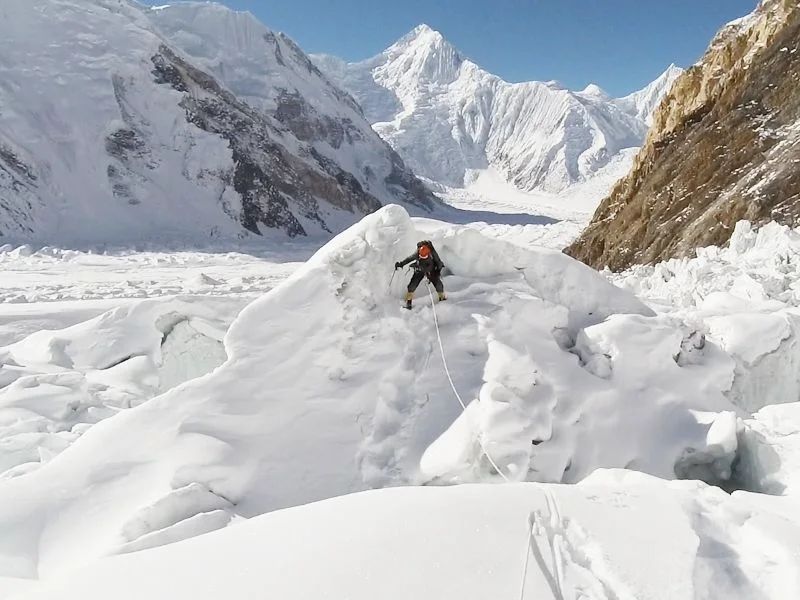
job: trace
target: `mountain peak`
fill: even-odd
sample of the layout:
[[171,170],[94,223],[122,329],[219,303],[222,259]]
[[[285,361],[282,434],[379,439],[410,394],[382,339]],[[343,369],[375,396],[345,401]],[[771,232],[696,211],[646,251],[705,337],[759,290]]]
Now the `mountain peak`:
[[580,94],[584,96],[606,100],[610,99],[608,93],[596,84],[590,82],[586,87]]
[[388,59],[386,67],[407,81],[421,81],[439,83],[448,83],[456,79],[464,59],[458,50],[442,36],[443,35],[426,24],[420,24],[382,53]]
[[407,35],[417,37],[425,35],[435,34],[441,36],[439,32],[435,30],[425,23],[421,23],[412,29]]
[[403,48],[424,46],[429,48],[442,47],[447,47],[456,52],[457,51],[444,37],[440,32],[430,27],[429,25],[422,23],[414,28],[402,37],[390,48],[399,47]]

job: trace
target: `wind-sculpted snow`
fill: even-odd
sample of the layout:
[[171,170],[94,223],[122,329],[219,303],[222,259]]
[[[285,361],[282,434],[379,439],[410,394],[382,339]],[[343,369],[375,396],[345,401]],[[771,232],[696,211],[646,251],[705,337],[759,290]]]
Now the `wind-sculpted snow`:
[[114,309],[90,320],[56,331],[42,330],[0,349],[0,479],[14,478],[37,469],[67,448],[94,425],[124,410],[134,407],[183,382],[208,373],[226,360],[221,338],[239,303],[225,299],[188,299],[139,302]]
[[[618,285],[634,292],[674,320],[691,325],[695,332],[694,342],[686,346],[690,361],[710,341],[722,348],[734,364],[731,382],[724,394],[737,406],[755,415],[737,425],[738,459],[733,466],[732,479],[734,485],[754,491],[787,495],[798,487],[793,474],[797,470],[800,429],[797,414],[800,398],[800,295],[797,282],[800,277],[800,231],[773,223],[754,231],[749,222],[741,221],[736,226],[727,248],[710,247],[697,249],[697,258],[669,260],[653,266],[637,266],[618,274],[606,274]],[[730,453],[703,456],[704,463],[714,462]]]
[[670,306],[669,311],[694,327],[700,333],[719,344],[736,362],[735,377],[728,395],[738,405],[751,412],[767,405],[798,401],[800,397],[800,291],[797,282],[800,277],[800,231],[772,223],[755,232],[747,221],[737,223],[728,248],[709,247],[697,249],[697,258],[669,260],[653,266],[638,266],[622,273],[608,276],[615,282],[657,306]]
[[[666,482],[640,474],[620,471],[599,471],[578,486],[530,484],[391,489],[368,492],[272,513],[215,533],[167,547],[108,559],[43,585],[26,597],[32,600],[60,600],[64,598],[136,600],[169,596],[176,600],[216,600],[221,597],[245,598],[260,594],[295,600],[323,597],[359,600],[458,599],[518,598],[524,585],[523,598],[621,600],[671,600],[697,598],[712,600],[793,600],[800,591],[796,550],[800,537],[796,506],[781,502],[784,513],[754,497],[729,496],[720,490],[691,482]],[[794,514],[795,522],[783,514]]]
[[[520,190],[561,192],[576,183],[587,181],[623,151],[643,144],[650,114],[681,70],[672,66],[647,88],[614,101],[595,85],[580,92],[570,92],[555,82],[507,83],[468,60],[437,32],[422,24],[376,57],[350,64],[331,56],[319,55],[313,57],[318,66],[332,79],[357,98],[374,127],[417,173],[444,185],[460,187],[469,184],[473,172],[493,168]],[[617,178],[625,174],[627,162],[617,171]]]
[[[734,378],[735,361],[709,340],[700,345],[690,329],[654,313],[629,293],[612,285],[601,275],[557,251],[521,248],[456,225],[431,234],[450,274],[444,278],[449,300],[436,306],[447,362],[458,390],[469,404],[463,416],[443,371],[430,304],[423,286],[410,313],[399,306],[408,273],[393,273],[393,263],[410,252],[422,236],[404,209],[389,205],[335,238],[283,283],[243,309],[224,337],[227,361],[215,370],[89,428],[75,443],[31,473],[0,483],[0,573],[6,576],[49,577],[107,554],[171,542],[261,513],[373,487],[409,484],[500,480],[480,451],[479,439],[508,479],[578,482],[599,467],[628,467],[668,478],[703,471],[711,479],[725,480],[737,449],[738,408],[725,396]],[[51,351],[76,365],[112,357],[99,346],[48,344]],[[19,355],[33,361],[45,346],[23,344]]]

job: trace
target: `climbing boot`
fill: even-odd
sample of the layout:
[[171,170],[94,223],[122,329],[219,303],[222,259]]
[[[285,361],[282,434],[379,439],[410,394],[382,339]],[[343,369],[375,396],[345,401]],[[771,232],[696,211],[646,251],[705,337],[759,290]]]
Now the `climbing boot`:
[[412,305],[413,293],[411,292],[407,292],[405,298],[406,303],[404,307],[404,308],[408,309],[412,309]]
[[443,301],[447,300],[447,298],[444,292],[438,292],[438,299],[440,302]]

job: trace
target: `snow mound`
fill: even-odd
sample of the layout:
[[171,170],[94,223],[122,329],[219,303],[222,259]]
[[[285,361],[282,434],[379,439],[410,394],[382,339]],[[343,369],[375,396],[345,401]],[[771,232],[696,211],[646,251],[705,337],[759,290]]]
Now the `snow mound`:
[[754,418],[745,422],[746,427],[741,436],[740,462],[737,466],[736,476],[742,487],[760,493],[797,496],[800,492],[800,403],[796,403],[765,407],[755,414]]
[[734,403],[750,413],[768,405],[800,401],[800,256],[800,231],[774,223],[767,224],[755,232],[748,221],[741,221],[736,226],[728,247],[698,248],[696,258],[671,260],[652,266],[637,266],[620,274],[607,274],[612,281],[673,315],[722,347],[736,362],[735,376],[728,394]]
[[[392,205],[377,211],[335,238],[284,282],[242,310],[224,337],[228,361],[207,376],[192,380],[96,426],[40,469],[0,484],[0,575],[15,577],[52,576],[111,552],[169,542],[269,511],[374,487],[437,482],[501,481],[480,448],[485,448],[508,479],[578,482],[600,467],[627,467],[669,478],[676,477],[676,464],[690,448],[698,456],[713,456],[711,474],[724,480],[737,449],[728,437],[730,420],[716,424],[719,412],[741,414],[725,395],[734,377],[735,362],[716,344],[698,339],[696,332],[655,314],[628,292],[613,285],[600,274],[555,250],[520,248],[460,226],[438,229],[431,236],[451,275],[444,278],[449,300],[435,306],[447,363],[458,391],[469,404],[463,415],[444,372],[430,298],[423,284],[411,312],[400,308],[408,272],[394,273],[393,265],[425,237],[402,207]],[[102,338],[96,347],[77,336],[74,347],[58,336],[20,345],[16,360],[107,367],[130,352]]]
[[0,480],[29,473],[64,450],[96,423],[143,402],[190,379],[206,374],[224,362],[226,358],[222,340],[226,326],[220,319],[225,313],[220,303],[194,302],[188,300],[144,301],[111,310],[95,318],[58,331],[42,330],[0,350]]
[[167,547],[106,559],[88,568],[46,584],[26,597],[32,600],[79,598],[85,600],[158,598],[167,595],[176,600],[216,600],[221,597],[250,597],[258,590],[267,595],[297,600],[318,597],[389,600],[459,598],[463,600],[518,597],[523,585],[525,598],[607,598],[657,600],[685,598],[790,600],[800,594],[796,549],[800,539],[800,527],[766,506],[744,504],[716,489],[693,483],[669,483],[629,472],[600,472],[579,486],[531,484],[392,489],[367,492],[264,515],[229,529]]

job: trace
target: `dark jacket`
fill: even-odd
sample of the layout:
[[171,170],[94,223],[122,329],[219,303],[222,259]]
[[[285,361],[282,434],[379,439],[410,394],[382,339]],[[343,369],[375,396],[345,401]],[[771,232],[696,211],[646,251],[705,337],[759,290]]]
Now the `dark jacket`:
[[[431,242],[427,240],[423,240],[417,244],[417,251],[402,261],[398,263],[401,267],[411,263],[413,268],[426,274],[435,273],[440,273],[444,267],[444,265]],[[419,258],[419,248],[424,245],[428,245],[431,250],[430,256],[426,259]]]

